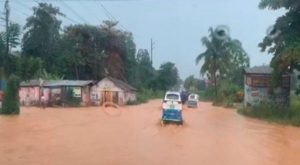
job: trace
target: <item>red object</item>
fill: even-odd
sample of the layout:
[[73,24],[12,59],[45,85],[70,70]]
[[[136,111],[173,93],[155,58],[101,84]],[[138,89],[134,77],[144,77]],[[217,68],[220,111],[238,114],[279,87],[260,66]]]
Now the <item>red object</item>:
[[0,92],[0,101],[3,101],[3,98],[4,94],[1,90]]

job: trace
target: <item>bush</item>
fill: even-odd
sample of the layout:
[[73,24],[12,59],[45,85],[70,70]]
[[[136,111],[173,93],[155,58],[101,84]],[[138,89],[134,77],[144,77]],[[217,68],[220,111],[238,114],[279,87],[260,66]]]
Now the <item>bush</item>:
[[290,124],[298,126],[300,126],[300,101],[296,97],[292,97],[290,101],[290,106],[288,107],[280,105],[273,101],[262,103],[256,106],[251,107],[247,108],[243,108],[237,109],[239,113],[247,116],[266,120],[268,121],[272,121],[282,123]]
[[215,96],[215,90],[213,86],[211,86],[202,91],[199,92],[199,99],[203,101],[214,101],[213,104],[214,105],[219,106],[232,107],[234,102],[241,102],[243,99],[243,93],[241,88],[237,85],[229,83],[223,82],[218,86],[218,97],[216,101]]
[[204,90],[198,92],[199,98],[200,100],[205,101],[210,101],[214,100],[214,94],[215,96],[214,89],[213,87],[209,87]]
[[12,74],[9,78],[7,85],[7,87],[4,93],[4,95],[2,109],[0,109],[0,114],[8,114],[6,115],[13,114],[19,114],[20,109],[19,106],[18,96],[19,86],[19,82],[20,82],[18,77],[13,75]]

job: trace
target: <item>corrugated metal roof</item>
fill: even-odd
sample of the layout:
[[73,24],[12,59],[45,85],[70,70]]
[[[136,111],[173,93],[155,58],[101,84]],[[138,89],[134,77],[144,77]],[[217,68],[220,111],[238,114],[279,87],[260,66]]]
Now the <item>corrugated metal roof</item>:
[[124,90],[135,91],[136,91],[136,89],[128,84],[120,80],[110,77],[105,77],[111,81],[117,86]]
[[274,69],[268,66],[256,66],[251,68],[246,68],[245,71],[245,73],[256,74],[254,73],[259,74],[272,74],[273,70]]
[[91,80],[52,80],[50,81],[46,81],[44,84],[45,87],[50,87],[65,86],[85,86],[90,84],[94,82]]
[[[68,86],[85,86],[90,84],[94,82],[95,81],[89,80],[45,80],[43,86],[47,87],[51,87]],[[27,86],[38,86],[40,85],[40,81],[38,80],[28,80],[30,81],[25,81],[21,82],[20,86],[26,87]]]

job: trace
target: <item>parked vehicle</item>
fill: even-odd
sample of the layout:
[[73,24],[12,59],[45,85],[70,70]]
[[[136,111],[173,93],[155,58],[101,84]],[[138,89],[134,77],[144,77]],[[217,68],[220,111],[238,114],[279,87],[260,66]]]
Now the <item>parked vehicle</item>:
[[198,104],[199,98],[197,94],[190,94],[188,98],[187,104],[188,108],[197,108],[198,106]]
[[4,94],[1,90],[0,92],[0,108],[2,108],[2,105]]
[[172,92],[168,91],[165,95],[162,106],[162,115],[161,124],[163,125],[167,123],[168,122],[175,122],[179,124],[181,124],[183,123],[182,112],[182,102],[181,97],[179,92]]

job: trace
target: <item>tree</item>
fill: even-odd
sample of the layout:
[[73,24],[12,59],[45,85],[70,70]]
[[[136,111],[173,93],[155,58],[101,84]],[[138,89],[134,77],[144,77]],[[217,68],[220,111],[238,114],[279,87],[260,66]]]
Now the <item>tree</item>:
[[291,71],[294,69],[300,69],[300,64],[299,66],[300,60],[300,4],[298,0],[281,1],[275,0],[261,0],[259,7],[263,9],[267,8],[275,10],[282,8],[286,9],[287,11],[284,15],[278,18],[275,23],[269,34],[267,34],[259,45],[259,46],[263,52],[267,51],[269,53],[274,55],[271,61],[271,65],[274,69],[273,74],[273,85],[276,86],[280,85],[281,75],[286,72]]
[[[15,57],[12,57],[11,49],[9,48],[16,48],[20,43],[19,44],[20,28],[20,24],[10,23],[6,32],[0,32],[0,68],[2,73],[0,73],[0,76],[9,76],[15,69]],[[5,50],[6,47],[10,49],[8,49],[9,51],[7,55],[7,52]],[[6,40],[8,41],[8,46],[6,44]],[[8,40],[6,38],[8,37]]]
[[62,51],[62,55],[57,59],[61,65],[59,67],[62,75],[68,78],[77,79],[92,79],[99,80],[108,75],[118,79],[133,82],[136,80],[133,73],[136,65],[135,54],[135,44],[131,33],[125,32],[115,28],[116,23],[108,21],[104,21],[104,24],[99,26],[85,25],[73,25],[66,27],[62,36],[61,42],[60,46],[64,48]]
[[137,53],[136,64],[137,62],[134,73],[136,74],[134,84],[137,88],[151,88],[153,82],[155,77],[155,70],[152,66],[149,53],[147,49],[139,49]]
[[62,36],[61,45],[64,49],[62,51],[62,56],[58,59],[61,64],[60,68],[61,74],[70,79],[92,79],[99,80],[104,77],[104,59],[105,55],[104,44],[106,42],[103,37],[105,37],[100,28],[96,26],[86,25],[72,25],[65,28],[64,33]]
[[35,78],[41,78],[41,73],[43,61],[42,63],[41,59],[32,57],[17,57],[16,59],[15,57],[16,63],[16,69],[15,74],[23,80],[29,80]]
[[184,82],[184,88],[189,91],[191,92],[195,92],[199,90],[199,88],[200,80],[199,80],[193,77],[195,76],[192,75],[188,77],[187,77]]
[[178,71],[174,63],[170,62],[165,62],[167,63],[162,64],[159,69],[157,74],[156,83],[157,89],[164,90],[169,90],[176,85],[179,78]]
[[227,41],[227,39],[225,40],[221,40],[215,37],[214,32],[214,31],[211,27],[209,30],[209,37],[203,37],[201,41],[202,41],[202,43],[206,48],[206,50],[202,53],[197,56],[196,60],[196,64],[197,64],[202,60],[204,59],[204,63],[201,68],[200,71],[201,74],[206,74],[210,80],[213,80],[215,89],[215,101],[217,101],[218,94],[217,85],[217,74],[220,76],[224,76],[226,73],[227,67],[225,66],[229,66],[229,62],[230,60],[227,52],[225,52],[225,48],[224,46]]
[[7,89],[5,90],[4,95],[3,106],[1,110],[0,108],[0,114],[4,114],[8,115],[13,114],[19,114],[19,104],[18,100],[19,84],[19,78],[13,75],[12,74],[9,78],[7,86]]
[[56,68],[59,65],[56,60],[59,54],[58,49],[59,51],[59,46],[60,36],[59,32],[61,24],[61,21],[56,18],[60,15],[63,16],[63,15],[58,8],[46,3],[39,3],[38,6],[33,8],[33,15],[27,18],[27,21],[24,27],[26,31],[23,37],[22,43],[23,43],[22,47],[23,55],[27,56],[38,57],[43,61],[47,61],[44,63],[45,71],[58,72]]
[[209,79],[213,81],[215,90],[215,100],[217,103],[218,95],[218,85],[217,80],[225,80],[234,83],[241,84],[240,80],[242,79],[242,71],[244,68],[249,66],[249,58],[246,53],[243,49],[240,41],[236,40],[232,40],[230,37],[219,39],[221,38],[216,37],[216,30],[209,28],[209,37],[203,37],[201,41],[206,48],[204,52],[198,55],[196,59],[196,65],[202,60],[204,60],[204,63],[201,68],[200,71],[201,74],[206,74]]
[[227,73],[226,78],[229,83],[237,85],[241,88],[243,87],[244,83],[243,72],[245,68],[250,66],[249,57],[245,51],[242,46],[242,44],[239,40],[235,39],[228,42],[226,44],[226,48],[229,53],[230,61],[230,65],[228,65]]
[[6,39],[8,36],[8,46],[10,48],[14,48],[20,44],[19,37],[21,32],[21,28],[19,24],[14,23],[10,23],[9,27],[8,25],[8,30],[5,32],[0,32],[0,40],[1,38],[0,45],[2,46],[6,46],[6,42],[5,42],[7,39]]
[[107,71],[110,76],[126,81],[130,80],[130,82],[134,81],[134,77],[130,77],[134,67],[135,63],[135,51],[136,53],[135,42],[134,44],[132,33],[124,31],[122,31],[116,28],[117,23],[119,22],[107,21],[103,21],[103,23],[100,27],[100,29],[104,35],[104,40],[107,41],[103,43],[104,45],[104,52],[106,55],[104,59],[104,67]]

